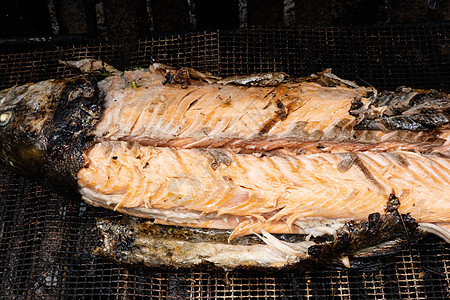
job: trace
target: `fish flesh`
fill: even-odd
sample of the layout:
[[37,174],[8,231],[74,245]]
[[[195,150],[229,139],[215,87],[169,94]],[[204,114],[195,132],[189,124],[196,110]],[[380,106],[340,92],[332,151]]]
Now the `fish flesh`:
[[[330,83],[319,84],[315,78],[289,82],[274,86],[242,86],[192,82],[188,86],[164,84],[165,78],[158,70],[148,71],[125,72],[123,77],[116,76],[107,78],[98,85],[105,94],[105,114],[95,129],[95,136],[110,140],[117,140],[161,147],[194,148],[221,148],[241,152],[253,153],[257,151],[269,152],[287,148],[298,153],[362,151],[387,151],[408,150],[449,155],[449,106],[448,95],[432,91],[419,91],[403,88],[396,92],[378,92],[372,88],[343,86]],[[136,88],[126,83],[135,82]]]
[[296,155],[256,156],[252,154],[237,154],[230,151],[221,150],[219,154],[227,159],[222,163],[215,162],[213,153],[219,150],[158,148],[147,146],[136,146],[129,148],[126,142],[101,142],[92,147],[86,155],[87,166],[78,172],[81,196],[90,204],[97,206],[106,206],[117,211],[154,219],[156,223],[194,227],[225,229],[234,229],[230,237],[258,232],[260,228],[272,233],[285,233],[318,234],[314,232],[304,232],[302,227],[295,225],[297,221],[307,218],[326,219],[361,220],[366,218],[370,212],[382,212],[386,206],[387,198],[393,191],[401,200],[400,211],[408,213],[419,222],[447,222],[450,215],[450,203],[447,193],[450,180],[450,160],[440,157],[429,156],[410,152],[380,153],[370,152],[337,154],[331,153]]
[[[147,69],[122,72],[94,59],[65,63],[88,73],[74,77],[23,85],[0,91],[0,159],[9,168],[47,182],[66,194],[77,193],[87,203],[149,220],[118,222],[99,219],[98,227],[104,245],[95,252],[126,262],[156,265],[193,267],[200,261],[230,269],[243,266],[280,268],[299,264],[307,260],[316,262],[337,259],[348,265],[348,255],[364,254],[365,249],[381,249],[394,241],[416,240],[422,232],[432,232],[449,242],[450,216],[450,99],[448,94],[432,90],[418,90],[402,87],[395,91],[378,91],[371,87],[362,87],[336,76],[329,70],[303,78],[289,78],[285,73],[269,73],[221,78],[189,68],[174,68],[156,63]],[[184,240],[162,232],[180,230],[195,239]],[[171,259],[153,244],[170,248]]]

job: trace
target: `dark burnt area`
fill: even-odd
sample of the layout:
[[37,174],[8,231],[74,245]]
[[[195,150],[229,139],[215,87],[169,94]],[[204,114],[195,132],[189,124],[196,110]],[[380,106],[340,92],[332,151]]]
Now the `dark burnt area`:
[[382,91],[377,95],[371,92],[365,98],[370,102],[364,104],[360,98],[353,103],[348,114],[358,117],[359,121],[354,130],[379,130],[390,131],[397,130],[420,131],[433,131],[450,124],[450,99],[448,95],[439,92],[435,90],[420,90],[416,91],[409,88],[400,88],[396,91]]
[[67,84],[61,98],[55,100],[57,103],[57,107],[54,115],[52,124],[53,130],[52,138],[49,145],[50,148],[61,145],[61,140],[65,140],[69,137],[74,136],[86,137],[86,133],[90,131],[95,123],[99,119],[100,111],[98,92],[97,86],[93,83],[84,79],[75,79]]
[[102,99],[99,95],[99,91],[95,82],[84,78],[76,78],[68,81],[64,90],[60,98],[53,99],[57,106],[52,120],[48,123],[44,130],[44,134],[47,138],[47,147],[46,151],[47,161],[44,168],[45,177],[48,177],[51,185],[65,189],[70,188],[76,188],[76,173],[84,164],[82,156],[83,152],[89,148],[93,141],[93,136],[91,132],[101,116],[103,110]]
[[190,75],[187,69],[185,68],[179,68],[181,69],[171,70],[167,70],[165,76],[165,80],[162,85],[169,84],[180,84],[182,85],[187,84],[190,77]]
[[260,136],[262,136],[268,133],[273,126],[278,122],[279,118],[276,116],[273,118],[272,118],[266,122],[260,130],[258,134]]
[[8,135],[1,135],[1,144],[0,161],[2,165],[7,167],[15,172],[25,176],[33,176],[37,170],[41,167],[43,159],[42,154],[34,149],[34,148],[28,141],[32,141],[37,139],[37,135],[36,132],[32,131],[17,134],[13,131]]
[[408,214],[401,214],[398,212],[399,200],[395,195],[390,195],[385,214],[375,213],[369,215],[367,221],[357,222],[359,221],[348,221],[343,228],[339,230],[333,240],[318,244],[309,247],[308,252],[312,261],[320,262],[338,259],[343,256],[350,256],[364,249],[374,247],[381,244],[398,239],[402,239],[406,242],[415,241],[420,237],[420,233],[418,229],[415,220]]
[[[290,112],[288,107],[284,105],[282,101],[279,98],[275,100],[276,106],[279,109],[275,111],[275,115],[267,121],[265,122],[263,126],[258,133],[259,137],[260,136],[266,135],[278,122],[285,120],[288,116]],[[275,92],[272,97],[274,98],[277,96]],[[268,105],[271,103],[270,101]]]
[[277,108],[282,109],[286,108],[285,107],[284,104],[279,100],[281,99],[278,99],[276,100]]
[[[371,268],[371,261],[366,259],[375,256],[393,254],[407,246],[409,237],[411,243],[418,241],[420,235],[417,229],[417,225],[409,215],[400,215],[397,210],[384,214],[374,213],[369,216],[367,221],[360,222],[352,221],[347,223],[334,239],[328,235],[313,239],[317,244],[309,248],[309,257],[301,259],[296,263],[282,268],[283,270],[296,269],[309,269],[326,265],[330,267],[340,269],[345,268],[340,261],[341,256],[351,256],[361,250],[372,248],[366,255],[354,257],[351,261],[351,268]],[[97,229],[102,240],[94,250],[94,254],[111,259],[126,267],[157,269],[163,270],[184,267],[171,265],[168,261],[155,257],[153,262],[143,264],[139,257],[132,253],[139,253],[141,246],[135,244],[135,240],[140,236],[151,236],[169,240],[187,241],[193,243],[207,242],[212,243],[226,243],[231,230],[192,228],[173,226],[157,225],[148,220],[126,216],[119,221],[101,218],[97,220]],[[231,244],[247,245],[264,244],[256,235],[238,237],[230,242]],[[213,270],[224,271],[221,267],[205,261],[199,264],[185,265],[190,270]],[[276,234],[275,237],[283,241],[293,243],[304,240],[305,236],[288,234]],[[231,271],[247,270],[279,271],[277,268],[249,266],[241,265]],[[386,246],[382,244],[389,241],[396,241],[396,243]],[[396,209],[395,202],[389,209]],[[396,197],[390,198],[395,201]]]
[[29,84],[15,89],[7,96],[15,98],[21,96],[25,99],[8,109],[12,110],[12,118],[8,124],[0,129],[0,135],[2,142],[0,146],[0,159],[6,166],[23,175],[32,177],[69,197],[77,195],[76,174],[83,165],[83,152],[90,147],[93,140],[91,132],[98,121],[103,110],[102,101],[96,83],[90,80],[81,77],[70,79],[64,79],[45,82],[34,91],[27,91]]
[[114,239],[113,244],[118,246],[114,248],[114,255],[119,255],[119,253],[123,251],[127,251],[131,249],[135,240],[135,238],[132,230],[128,229],[125,227],[121,227],[116,229],[121,231],[119,235],[117,231],[114,235],[113,229],[109,228],[107,231],[108,236],[113,238]]
[[[190,271],[195,270],[224,271],[224,268],[207,261],[203,261],[198,264],[191,264],[187,261],[184,266],[171,264],[170,259],[168,260],[155,256],[150,260],[146,262],[142,262],[141,251],[142,245],[138,245],[139,238],[144,236],[157,238],[168,241],[175,240],[182,242],[197,243],[209,242],[207,243],[227,244],[232,230],[211,229],[205,228],[194,228],[178,226],[171,226],[154,224],[151,220],[132,217],[125,215],[122,219],[118,220],[106,218],[98,218],[96,228],[99,235],[100,239],[93,251],[94,255],[101,256],[113,260],[127,268],[146,269],[153,270],[162,270],[185,269]],[[248,235],[235,238],[230,243],[234,245],[248,245],[265,244],[257,235]],[[274,234],[275,237],[283,241],[293,243],[305,240],[305,235],[279,234]],[[259,267],[242,265],[228,271],[250,270],[254,271],[259,270],[266,272],[271,271],[277,271],[280,269],[268,267]],[[305,261],[295,268],[310,266],[311,261]],[[167,252],[167,257],[171,256],[171,252]],[[323,240],[330,237],[328,236],[320,238]]]

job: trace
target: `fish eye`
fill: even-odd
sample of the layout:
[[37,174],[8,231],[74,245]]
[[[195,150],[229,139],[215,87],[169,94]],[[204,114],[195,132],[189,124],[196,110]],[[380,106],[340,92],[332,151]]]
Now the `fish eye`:
[[10,121],[12,116],[12,112],[10,111],[5,111],[0,113],[0,126],[6,126],[9,122]]

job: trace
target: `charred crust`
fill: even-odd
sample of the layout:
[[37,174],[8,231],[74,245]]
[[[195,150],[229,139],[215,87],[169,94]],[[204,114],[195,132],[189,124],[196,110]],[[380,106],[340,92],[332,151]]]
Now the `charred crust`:
[[[119,261],[120,261],[123,256],[123,253],[132,249],[135,240],[134,233],[132,229],[121,226],[112,226],[112,224],[107,221],[103,220],[97,220],[97,230],[103,241],[108,247],[108,251],[112,257]],[[99,253],[94,253],[100,255],[102,251],[107,250],[99,248],[95,250]]]
[[375,231],[379,229],[378,225],[380,224],[381,217],[380,213],[372,213],[374,214],[370,214],[368,218],[368,222],[364,224],[367,225],[364,229],[371,232]]
[[403,239],[405,243],[410,241],[413,236],[416,241],[420,236],[415,220],[408,214],[402,214],[398,213],[399,199],[392,193],[389,197],[386,209],[386,214],[374,213],[369,215],[367,221],[353,221],[347,222],[343,228],[339,230],[333,240],[317,244],[309,247],[308,252],[310,259],[314,262],[320,262],[338,259],[343,256],[350,256],[366,248],[374,247],[388,241],[399,239]]
[[363,107],[363,101],[362,103],[361,99],[357,99],[351,103],[351,108],[350,106],[349,114],[353,116],[357,116],[359,115],[357,111],[358,110]]
[[389,197],[387,205],[385,211],[388,213],[393,213],[398,212],[398,207],[399,209],[400,203],[399,198],[394,195],[395,194],[390,194]]
[[[284,120],[288,117],[289,113],[289,107],[285,106],[280,99],[276,99],[275,101],[276,107],[279,109],[275,111],[275,115],[265,122],[263,126],[258,133],[259,136],[262,136],[268,133],[279,121],[283,121]],[[277,93],[273,93],[273,97],[275,97]],[[269,101],[270,105],[271,101]]]
[[165,76],[165,80],[162,85],[169,84],[180,84],[185,88],[187,87],[188,81],[190,77],[190,75],[187,69],[185,68],[179,68],[181,69],[173,70],[167,70]]
[[417,225],[412,217],[408,214],[401,214],[398,212],[399,200],[395,195],[391,194],[386,208],[386,214],[374,213],[368,216],[368,220],[359,222],[355,221],[351,221],[346,223],[343,229],[339,230],[333,241],[314,245],[308,249],[308,253],[313,261],[326,260],[352,254],[362,249],[375,246],[384,242],[398,238],[408,238],[412,236],[418,237]]
[[431,132],[449,124],[450,124],[450,100],[448,94],[440,93],[435,90],[414,90],[410,88],[401,87],[394,92],[390,91],[383,91],[378,94],[373,93],[367,93],[365,100],[367,103],[363,103],[362,99],[355,100],[350,107],[349,114],[356,117],[359,123],[353,128],[356,130],[379,130],[388,131],[401,130]]
[[170,84],[174,83],[173,82],[174,77],[173,73],[169,72],[167,72],[164,77],[165,77],[165,81],[161,84],[165,85],[169,83]]
[[266,122],[260,130],[258,134],[260,136],[267,134],[274,125],[278,122],[278,118],[276,117],[275,117]]
[[120,251],[125,251],[130,250],[133,245],[133,243],[135,239],[132,232],[124,232],[123,234],[119,235],[115,235],[115,236],[118,240],[115,241],[115,245],[117,245],[117,249],[115,250],[115,254],[116,253]]
[[281,99],[277,99],[276,102],[277,108],[282,109],[284,109],[285,108],[284,104],[279,100]]
[[64,90],[59,98],[52,99],[56,106],[53,117],[46,125],[43,129],[44,136],[48,138],[45,153],[47,160],[44,165],[42,177],[48,178],[49,182],[59,190],[70,191],[77,188],[76,177],[78,170],[82,168],[84,164],[82,153],[90,147],[94,139],[92,132],[95,126],[99,120],[103,111],[103,99],[100,97],[97,85],[94,81],[83,78],[74,78],[66,81]]

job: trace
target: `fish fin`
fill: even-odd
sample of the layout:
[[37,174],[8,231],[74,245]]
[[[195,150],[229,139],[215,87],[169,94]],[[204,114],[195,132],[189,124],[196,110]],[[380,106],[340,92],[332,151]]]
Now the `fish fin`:
[[217,81],[218,84],[225,84],[223,85],[230,84],[242,85],[253,86],[276,86],[281,84],[285,79],[289,77],[289,75],[285,73],[281,72],[273,72],[269,73],[260,73],[241,76],[233,76],[227,77],[221,80]]
[[265,230],[259,227],[258,228],[262,235],[260,235],[256,233],[253,233],[256,235],[263,241],[268,245],[287,255],[298,256],[301,252],[297,251],[285,242],[279,240],[274,236]]
[[187,79],[192,79],[197,80],[204,81],[210,84],[222,79],[221,77],[215,76],[209,73],[203,73],[195,69],[188,67],[177,68],[175,67],[159,63],[154,63],[150,68],[156,71],[157,70],[161,70],[165,72],[166,82],[170,84],[177,83],[183,84],[189,80]]
[[83,60],[73,61],[66,61],[60,60],[59,63],[80,71],[80,72],[85,73],[93,73],[95,72],[108,73],[112,75],[122,75],[123,73],[112,66],[100,60],[92,59],[81,59]]
[[341,259],[342,264],[347,268],[350,268],[351,267],[349,257],[347,256],[342,256]]
[[343,79],[339,77],[332,73],[332,69],[330,68],[318,73],[318,75],[323,77],[332,82],[335,84],[342,84],[349,87],[353,88],[357,88],[359,87],[355,82]]
[[395,253],[398,251],[407,243],[405,239],[394,239],[396,240],[387,241],[383,243],[369,247],[359,250],[351,255],[351,256],[355,258],[372,257]]
[[304,257],[307,253],[308,247],[315,243],[310,241],[306,241],[298,243],[291,243],[280,240],[270,233],[262,228],[258,227],[262,235],[254,233],[256,235],[269,246],[287,255],[298,257]]

